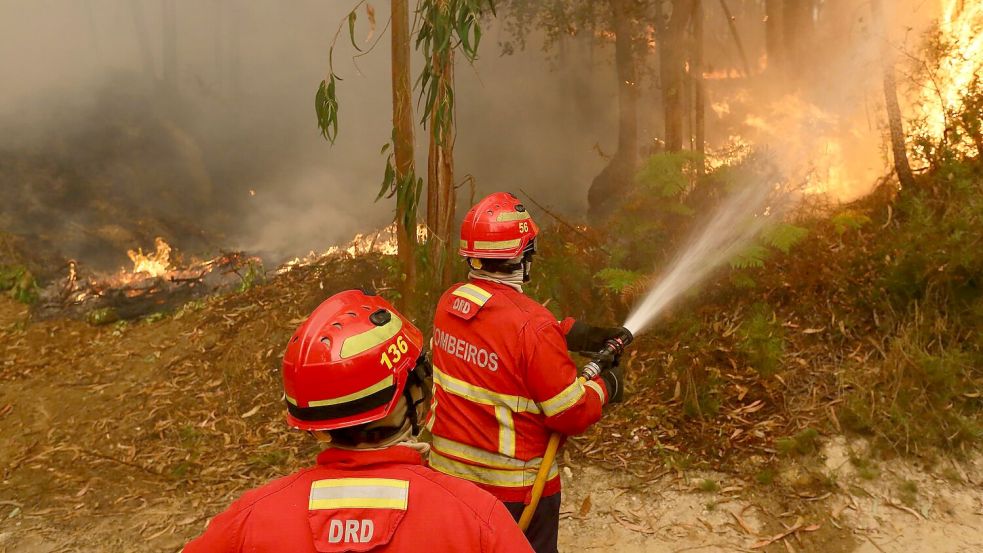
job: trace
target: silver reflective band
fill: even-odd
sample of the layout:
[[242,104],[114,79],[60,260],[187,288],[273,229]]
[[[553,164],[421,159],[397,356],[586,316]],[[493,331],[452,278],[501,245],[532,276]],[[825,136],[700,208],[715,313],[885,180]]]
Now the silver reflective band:
[[340,478],[312,482],[309,500],[309,510],[344,509],[394,509],[403,510],[407,509],[409,482],[404,480],[379,478]]

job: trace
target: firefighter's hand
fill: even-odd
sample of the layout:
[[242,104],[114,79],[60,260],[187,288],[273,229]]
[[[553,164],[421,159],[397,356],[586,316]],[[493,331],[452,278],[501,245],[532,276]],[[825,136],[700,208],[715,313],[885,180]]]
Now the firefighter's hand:
[[623,369],[616,363],[602,372],[600,376],[604,382],[608,393],[608,399],[607,403],[619,403],[623,400],[624,392],[624,380]]
[[568,350],[576,352],[589,352],[594,353],[599,351],[604,347],[607,340],[621,335],[622,329],[617,327],[595,327],[577,319],[566,336]]

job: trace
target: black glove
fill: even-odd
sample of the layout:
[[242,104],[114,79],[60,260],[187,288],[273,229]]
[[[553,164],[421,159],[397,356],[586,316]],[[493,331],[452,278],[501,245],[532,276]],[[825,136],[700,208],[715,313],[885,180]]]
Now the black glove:
[[623,329],[616,327],[596,327],[576,320],[566,336],[567,345],[569,351],[594,353],[600,351],[604,346],[607,340],[621,335]]
[[604,382],[608,393],[608,403],[619,403],[623,400],[624,394],[624,381],[623,368],[615,364],[602,372],[600,376]]

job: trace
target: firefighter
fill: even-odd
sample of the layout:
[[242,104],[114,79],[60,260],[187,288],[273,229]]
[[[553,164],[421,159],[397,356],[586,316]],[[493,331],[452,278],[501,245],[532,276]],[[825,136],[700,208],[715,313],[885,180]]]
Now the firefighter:
[[528,552],[532,549],[506,509],[493,496],[470,483],[427,469],[421,462],[427,446],[414,440],[428,405],[428,363],[421,354],[423,334],[380,296],[352,289],[329,298],[301,325],[287,344],[282,373],[289,425],[309,432],[328,447],[318,456],[316,465],[248,492],[211,521],[204,534],[186,546],[185,553],[280,552],[319,553],[352,551],[395,552]]
[[[430,464],[434,469],[478,484],[503,501],[517,521],[530,498],[532,485],[551,434],[576,435],[600,419],[602,406],[622,399],[621,371],[611,359],[599,377],[584,383],[577,378],[578,371],[567,351],[599,351],[606,339],[617,336],[623,329],[595,327],[570,319],[558,322],[546,308],[523,294],[522,284],[528,282],[538,228],[516,196],[502,192],[485,197],[468,212],[462,224],[460,250],[470,269],[468,282],[456,284],[444,293],[437,306],[431,343],[435,389],[429,423],[433,437]],[[526,534],[537,553],[556,553],[560,500],[560,481],[557,466],[553,464],[540,502]]]

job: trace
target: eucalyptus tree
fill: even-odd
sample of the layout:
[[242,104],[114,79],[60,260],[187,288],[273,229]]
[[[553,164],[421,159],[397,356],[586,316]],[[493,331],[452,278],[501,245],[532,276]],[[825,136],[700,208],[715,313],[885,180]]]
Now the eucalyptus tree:
[[[417,281],[417,213],[422,196],[423,180],[416,175],[413,159],[414,140],[411,100],[409,46],[415,32],[415,48],[423,54],[424,64],[416,80],[423,126],[429,130],[427,185],[427,262],[439,285],[447,286],[452,275],[449,261],[455,249],[452,230],[456,197],[453,157],[455,118],[455,100],[453,74],[454,54],[459,51],[469,63],[476,60],[481,37],[481,18],[486,10],[494,14],[493,0],[419,0],[416,4],[416,26],[409,27],[409,0],[392,0],[392,50],[393,128],[392,140],[381,151],[388,154],[383,181],[377,199],[395,197],[398,250],[403,272],[402,299],[404,308],[420,290]],[[329,70],[327,78],[320,83],[314,100],[318,125],[324,138],[334,144],[339,130],[339,104],[336,90],[341,79],[334,71],[332,54],[343,26],[339,26],[329,51]],[[360,6],[372,9],[362,0],[356,4],[346,19],[352,46],[362,52],[355,39],[355,27]]]

